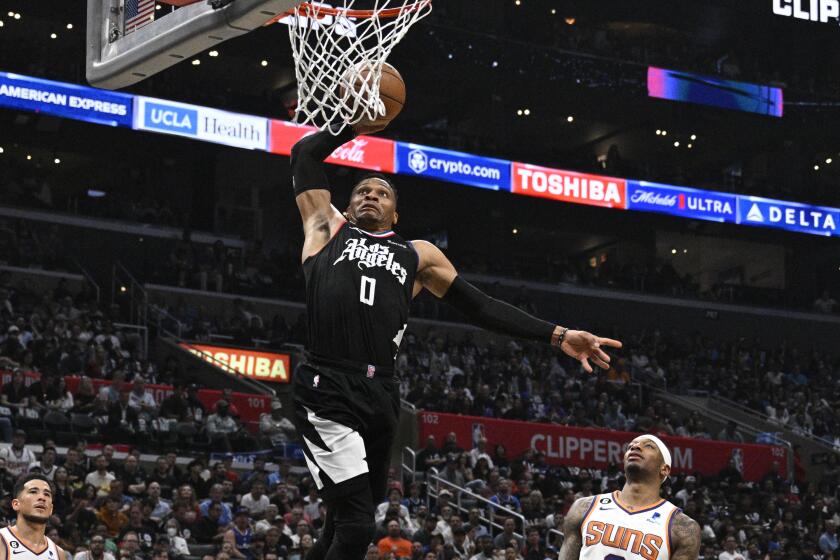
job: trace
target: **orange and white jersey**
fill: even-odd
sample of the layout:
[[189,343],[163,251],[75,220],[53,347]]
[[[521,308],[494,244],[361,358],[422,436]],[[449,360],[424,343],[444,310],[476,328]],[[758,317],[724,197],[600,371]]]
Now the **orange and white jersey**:
[[61,560],[58,550],[58,548],[52,540],[46,537],[47,546],[41,551],[32,550],[20,541],[16,535],[14,527],[4,527],[0,529],[0,535],[3,541],[2,545],[6,547],[7,560]]
[[670,527],[673,519],[680,509],[664,499],[639,510],[632,511],[622,504],[616,493],[597,495],[585,516],[581,527],[582,541],[580,560],[669,560],[671,551],[670,538]]

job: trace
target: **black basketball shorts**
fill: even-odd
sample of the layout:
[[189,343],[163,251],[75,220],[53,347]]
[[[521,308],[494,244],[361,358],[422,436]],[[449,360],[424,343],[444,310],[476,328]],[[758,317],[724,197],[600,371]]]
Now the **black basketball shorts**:
[[333,367],[338,362],[330,361],[330,367],[322,361],[309,359],[298,366],[293,377],[293,420],[301,440],[307,465],[323,499],[328,501],[357,492],[370,492],[373,505],[385,498],[391,450],[398,423],[400,405],[398,384],[392,370],[352,364]]

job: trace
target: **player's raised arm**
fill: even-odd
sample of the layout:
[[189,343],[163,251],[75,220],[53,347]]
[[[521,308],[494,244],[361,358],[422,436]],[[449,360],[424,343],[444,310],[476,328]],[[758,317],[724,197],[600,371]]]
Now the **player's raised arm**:
[[603,369],[609,369],[610,356],[602,350],[602,346],[619,348],[623,345],[619,341],[599,337],[584,331],[573,330],[544,321],[502,301],[492,298],[459,276],[451,262],[437,247],[425,241],[414,241],[413,244],[419,255],[419,265],[413,295],[425,288],[462,313],[472,322],[485,329],[511,336],[558,346],[568,355],[580,361],[586,371],[593,372],[589,360]]
[[348,125],[337,137],[328,131],[321,131],[303,138],[294,145],[291,151],[291,161],[293,184],[297,204],[302,218],[305,238],[303,252],[303,260],[316,253],[329,241],[331,234],[344,219],[342,215],[331,203],[331,193],[323,162],[336,148],[353,139],[356,133]]
[[680,512],[674,517],[670,531],[670,536],[672,548],[672,552],[670,556],[671,560],[697,560],[699,555],[701,540],[701,530],[698,523],[685,514]]
[[579,560],[582,542],[581,526],[588,510],[589,510],[595,497],[580,498],[575,501],[564,519],[563,530],[564,540],[558,558],[560,560]]

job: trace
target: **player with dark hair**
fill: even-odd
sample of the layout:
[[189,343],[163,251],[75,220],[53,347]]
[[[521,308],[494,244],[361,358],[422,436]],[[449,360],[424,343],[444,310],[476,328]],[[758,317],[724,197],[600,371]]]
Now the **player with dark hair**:
[[701,531],[698,523],[682,512],[680,508],[661,498],[659,490],[671,471],[671,454],[664,442],[654,435],[640,435],[630,442],[624,456],[624,469],[626,481],[621,491],[582,498],[575,501],[564,519],[564,540],[559,556],[560,560],[600,560],[612,556],[629,560],[697,560],[701,542]]
[[45,476],[39,473],[31,473],[18,479],[14,486],[11,503],[13,510],[17,512],[16,525],[0,528],[0,539],[3,543],[0,547],[0,560],[66,560],[67,556],[64,551],[45,535],[46,526],[53,511],[54,488],[52,482]]
[[601,346],[620,347],[620,342],[548,323],[487,295],[461,277],[443,253],[429,242],[404,240],[391,229],[398,222],[396,189],[385,176],[370,175],[354,186],[344,214],[334,207],[322,161],[333,151],[359,134],[385,127],[347,127],[335,137],[327,130],[303,138],[292,149],[293,186],[304,227],[302,262],[305,275],[308,322],[307,357],[294,374],[294,423],[303,440],[306,462],[328,510],[323,533],[308,556],[309,560],[362,560],[374,534],[374,507],[385,496],[388,464],[399,413],[398,383],[393,379],[395,358],[408,322],[410,301],[424,288],[458,310],[477,325],[499,333],[553,345],[582,362],[584,369],[592,371],[590,362],[607,369],[610,359]]

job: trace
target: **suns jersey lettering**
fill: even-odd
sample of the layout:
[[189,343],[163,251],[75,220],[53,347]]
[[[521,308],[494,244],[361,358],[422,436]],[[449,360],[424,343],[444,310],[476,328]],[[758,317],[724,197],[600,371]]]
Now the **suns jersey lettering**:
[[303,265],[306,281],[306,295],[308,319],[308,350],[325,357],[351,360],[363,364],[393,366],[407,323],[419,258],[411,243],[393,232],[370,233],[345,222],[319,253],[306,259]]
[[47,547],[41,552],[34,551],[22,543],[13,533],[13,528],[5,527],[0,530],[0,537],[2,537],[6,551],[8,560],[61,560],[57,547],[52,540],[46,537]]
[[636,511],[629,511],[623,506],[615,493],[596,496],[581,525],[582,542],[580,560],[603,560],[608,557],[612,560],[616,557],[628,560],[670,560],[670,528],[672,519],[681,510],[664,499],[646,508]]

